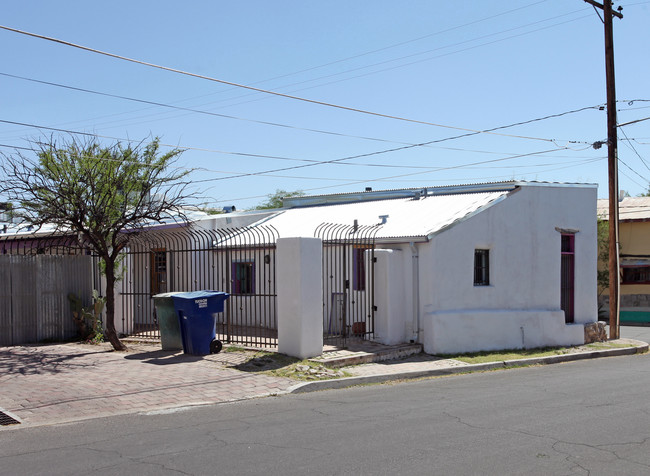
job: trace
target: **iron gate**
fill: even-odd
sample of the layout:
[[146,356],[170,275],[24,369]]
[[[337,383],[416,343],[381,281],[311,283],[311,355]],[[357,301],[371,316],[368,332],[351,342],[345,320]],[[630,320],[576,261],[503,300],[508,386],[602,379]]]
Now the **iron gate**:
[[316,227],[315,236],[323,239],[323,328],[325,345],[344,346],[350,336],[369,340],[374,334],[374,262],[375,238],[380,226],[360,226],[356,223],[352,226],[325,223]]
[[278,235],[274,228],[266,226],[248,228],[231,228],[211,230],[185,228],[173,230],[148,231],[132,239],[123,257],[123,276],[117,296],[121,302],[120,317],[124,334],[145,338],[156,338],[160,336],[152,298],[156,294],[175,291],[215,290],[227,292],[231,296],[225,303],[224,312],[217,316],[217,338],[227,343],[234,343],[257,347],[277,347],[276,291],[275,286],[275,243]]

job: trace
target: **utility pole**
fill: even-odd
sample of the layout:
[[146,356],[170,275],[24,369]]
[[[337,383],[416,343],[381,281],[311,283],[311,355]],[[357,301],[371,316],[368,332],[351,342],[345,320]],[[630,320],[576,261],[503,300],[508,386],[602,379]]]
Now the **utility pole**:
[[617,128],[613,33],[613,16],[624,18],[620,11],[612,11],[612,1],[606,0],[601,4],[592,0],[583,1],[603,10],[603,15],[605,46],[606,83],[607,97],[607,133],[608,155],[609,233],[609,313],[610,339],[619,339],[619,296],[620,292],[619,261],[618,178],[617,147]]

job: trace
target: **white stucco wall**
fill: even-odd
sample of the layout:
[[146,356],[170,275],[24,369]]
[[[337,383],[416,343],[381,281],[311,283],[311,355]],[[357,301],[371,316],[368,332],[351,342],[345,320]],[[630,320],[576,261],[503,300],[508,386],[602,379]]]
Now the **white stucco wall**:
[[394,345],[408,341],[407,332],[410,328],[409,324],[413,314],[410,310],[412,303],[410,298],[411,294],[407,288],[404,277],[405,269],[403,258],[404,252],[399,249],[375,249],[374,254],[376,261],[374,266],[375,278],[375,293],[375,305],[377,309],[374,314],[375,323],[374,330],[374,340],[385,345]]
[[[576,230],[575,239],[575,322],[579,324],[597,321],[596,282],[596,187],[587,187],[526,185],[503,200],[432,237],[431,241],[420,249],[420,308],[423,333],[420,337],[426,353],[468,352],[487,349],[579,344],[583,342],[582,325],[564,325],[564,317],[560,307],[561,233],[555,228]],[[476,248],[490,249],[490,286],[473,286],[474,252]]]
[[303,359],[321,355],[323,348],[323,319],[322,282],[322,241],[318,238],[280,238],[277,242],[276,255],[277,259],[276,274],[277,307],[278,311],[278,352]]

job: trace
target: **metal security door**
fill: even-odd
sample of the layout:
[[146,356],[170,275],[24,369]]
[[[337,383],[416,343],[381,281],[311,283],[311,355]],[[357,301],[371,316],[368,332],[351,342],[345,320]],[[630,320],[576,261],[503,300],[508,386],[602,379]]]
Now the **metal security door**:
[[347,338],[354,337],[365,339],[371,339],[374,333],[374,262],[375,236],[379,228],[378,226],[351,226],[335,224],[322,224],[316,230],[315,235],[323,240],[323,328],[325,345],[345,346]]

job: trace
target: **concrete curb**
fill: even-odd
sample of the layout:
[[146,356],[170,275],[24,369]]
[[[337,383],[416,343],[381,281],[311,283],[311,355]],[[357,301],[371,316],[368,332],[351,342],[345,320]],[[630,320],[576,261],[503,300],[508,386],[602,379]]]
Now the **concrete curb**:
[[582,360],[628,355],[647,352],[650,344],[640,341],[629,339],[631,347],[598,350],[553,356],[492,362],[481,364],[474,364],[427,370],[375,375],[371,376],[361,376],[299,383],[288,388],[285,393],[290,394],[306,393],[324,390],[337,389],[366,384],[376,384],[396,380],[414,379],[426,377],[444,376],[458,374],[512,368],[535,365],[545,365]]

